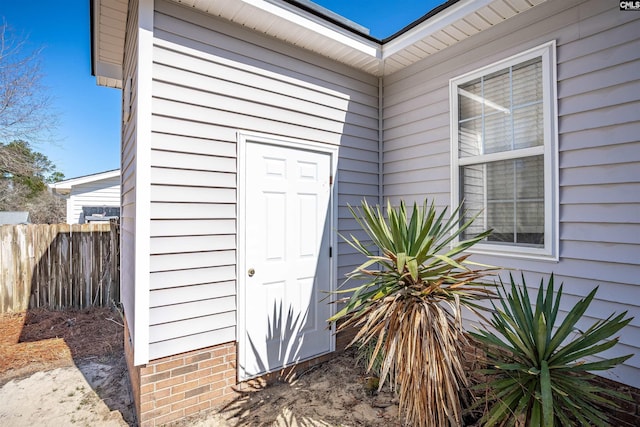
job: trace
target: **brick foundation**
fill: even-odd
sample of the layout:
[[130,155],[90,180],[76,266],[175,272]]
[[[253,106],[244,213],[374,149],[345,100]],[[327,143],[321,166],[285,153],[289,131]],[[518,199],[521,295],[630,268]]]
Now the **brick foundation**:
[[618,382],[601,377],[596,377],[593,382],[603,387],[614,390],[622,394],[631,398],[631,402],[616,398],[612,399],[620,408],[609,410],[609,421],[613,426],[622,427],[635,427],[640,426],[640,389],[625,385]]
[[[139,426],[159,426],[186,418],[199,412],[212,409],[238,396],[237,391],[255,390],[275,382],[291,380],[301,373],[332,358],[335,354],[329,354],[314,358],[246,382],[238,383],[236,367],[237,355],[236,343],[232,342],[176,355],[154,360],[143,366],[134,366],[132,346],[128,329],[125,321],[125,353]],[[348,330],[337,334],[336,345],[338,351],[343,350],[356,331]]]
[[129,334],[125,332],[125,351],[134,397],[139,426],[158,426],[182,419],[201,411],[209,409],[229,400],[237,395],[234,389],[236,382],[236,344],[232,342],[154,360],[143,366],[133,367],[133,356],[129,339]]
[[234,397],[235,393],[232,387],[236,384],[236,343],[227,343],[216,346],[154,360],[139,369],[140,381],[140,404],[139,417],[141,426],[152,426],[165,424],[210,408]]
[[124,350],[129,376],[132,394],[134,399],[135,411],[135,415],[139,420],[140,414],[140,381],[139,368],[133,365],[133,352],[131,339],[126,320],[124,322]]
[[358,331],[358,330],[352,327],[341,330],[336,336],[336,351],[340,351],[345,350],[347,346],[355,337]]

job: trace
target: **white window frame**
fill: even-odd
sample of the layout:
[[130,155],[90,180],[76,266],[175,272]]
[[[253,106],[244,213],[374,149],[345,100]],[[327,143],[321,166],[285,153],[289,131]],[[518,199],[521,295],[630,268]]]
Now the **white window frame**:
[[[545,216],[544,233],[544,246],[539,248],[525,246],[480,242],[472,247],[469,252],[491,255],[558,261],[559,233],[558,206],[558,149],[556,51],[556,44],[555,40],[454,78],[450,79],[450,115],[451,147],[451,206],[455,209],[460,203],[460,168],[468,164],[485,163],[543,154],[544,158],[544,212]],[[473,80],[538,57],[542,58],[543,110],[544,145],[522,149],[515,152],[509,151],[459,158],[458,97],[458,87]]]

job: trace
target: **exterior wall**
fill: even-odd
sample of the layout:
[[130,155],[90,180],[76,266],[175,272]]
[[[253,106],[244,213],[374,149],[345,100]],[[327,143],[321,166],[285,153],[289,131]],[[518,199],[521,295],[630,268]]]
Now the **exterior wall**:
[[636,318],[621,332],[620,343],[607,354],[613,356],[636,353],[625,365],[605,375],[617,381],[640,388],[640,288],[638,280],[640,276],[640,143],[638,139],[640,132],[640,15],[619,11],[617,3],[601,0],[582,2],[573,0],[548,2],[386,78],[384,84],[384,196],[396,202],[400,199],[421,201],[427,196],[436,200],[438,207],[450,205],[449,79],[555,39],[557,43],[559,151],[560,259],[558,263],[503,257],[473,256],[474,261],[523,270],[531,287],[537,286],[541,278],[555,272],[557,283],[565,282],[564,304],[569,307],[599,284],[599,291],[582,326],[607,317],[610,313],[628,310]]
[[[347,233],[356,228],[346,208],[347,203],[356,204],[365,196],[378,198],[378,82],[375,78],[185,7],[157,0],[154,21],[151,174],[151,213],[150,360],[236,340],[236,143],[238,132],[251,132],[341,146],[337,180],[339,191],[339,231]],[[345,244],[338,247],[339,278],[357,262]]]
[[[138,1],[129,1],[129,6],[125,46],[124,69],[123,76],[132,78],[131,90],[132,98],[130,102],[131,108],[129,120],[124,122],[122,127],[121,146],[121,202],[120,231],[121,253],[120,266],[121,300],[124,308],[127,334],[125,344],[130,346],[133,351],[134,326],[135,328],[135,270],[136,225],[136,133],[137,111],[136,107],[137,89],[137,43],[138,39],[137,18]],[[134,384],[134,394],[136,389]]]
[[120,177],[115,177],[90,183],[73,186],[71,193],[67,202],[67,222],[70,224],[76,224],[81,222],[82,206],[120,206]]

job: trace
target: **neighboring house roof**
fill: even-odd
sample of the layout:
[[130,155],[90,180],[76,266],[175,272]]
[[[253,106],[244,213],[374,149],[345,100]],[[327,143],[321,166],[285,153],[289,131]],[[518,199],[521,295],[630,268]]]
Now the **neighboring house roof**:
[[0,225],[26,224],[30,223],[29,216],[29,212],[25,211],[0,211]]
[[[364,28],[308,1],[280,0],[170,0],[247,27],[362,70],[376,76],[389,75],[531,8],[546,0],[449,0],[391,37],[381,40],[371,37]],[[92,72],[100,85],[122,88],[122,63],[124,55],[124,41],[127,6],[127,0],[92,0],[91,6],[92,20]],[[121,19],[113,19],[113,14],[119,15]]]
[[70,193],[73,186],[94,182],[106,179],[114,178],[120,176],[120,168],[108,171],[73,178],[51,184],[47,184],[51,190],[57,194],[66,195]]

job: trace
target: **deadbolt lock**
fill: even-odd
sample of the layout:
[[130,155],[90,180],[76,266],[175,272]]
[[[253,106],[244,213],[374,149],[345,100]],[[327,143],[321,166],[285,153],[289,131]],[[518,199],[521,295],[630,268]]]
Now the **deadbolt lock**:
[[255,273],[255,269],[253,268],[249,268],[248,273],[249,277],[252,277]]

